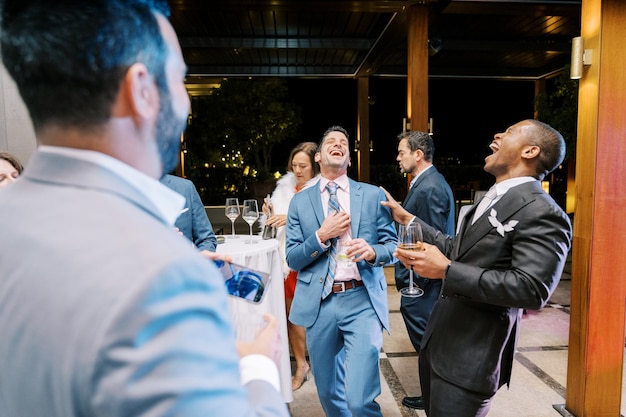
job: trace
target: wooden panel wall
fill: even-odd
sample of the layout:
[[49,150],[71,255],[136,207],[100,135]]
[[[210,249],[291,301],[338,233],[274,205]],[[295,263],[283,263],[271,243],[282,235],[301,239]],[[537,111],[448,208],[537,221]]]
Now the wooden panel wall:
[[411,124],[411,130],[427,131],[428,125],[428,30],[428,4],[417,4],[410,6],[408,13],[408,19],[409,23],[407,41],[408,45],[407,80],[407,116]]
[[622,374],[623,368],[626,289],[626,175],[626,62],[624,48],[626,37],[626,3],[621,0],[582,0],[582,33],[584,48],[593,50],[593,61],[591,67],[586,67],[580,83],[576,175],[576,204],[575,208],[572,277],[572,290],[566,408],[577,417],[620,416]]

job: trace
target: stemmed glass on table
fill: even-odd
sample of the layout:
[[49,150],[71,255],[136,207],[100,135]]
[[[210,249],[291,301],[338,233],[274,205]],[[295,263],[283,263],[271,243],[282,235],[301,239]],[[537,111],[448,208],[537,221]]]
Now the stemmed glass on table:
[[[407,225],[401,224],[400,223],[398,233],[399,243],[398,248],[411,251],[422,251],[422,241],[423,241],[421,225],[415,221]],[[424,291],[416,285],[414,283],[413,270],[411,266],[409,273],[409,283],[408,287],[402,288],[400,291],[403,297],[419,297],[423,295]]]
[[250,231],[250,240],[246,241],[246,243],[258,243],[252,239],[252,225],[255,223],[259,216],[258,208],[258,204],[256,199],[250,199],[248,200],[244,200],[243,206],[242,217],[249,225]]
[[238,198],[226,198],[225,213],[226,217],[230,219],[232,228],[232,238],[239,238],[235,235],[235,231],[234,224],[235,220],[240,214],[240,210],[239,205]]

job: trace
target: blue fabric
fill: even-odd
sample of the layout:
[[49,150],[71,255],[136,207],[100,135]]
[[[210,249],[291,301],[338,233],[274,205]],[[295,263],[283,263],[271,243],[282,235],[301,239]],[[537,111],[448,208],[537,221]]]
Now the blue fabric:
[[[329,261],[328,272],[325,279],[322,294],[322,298],[325,299],[332,291],[332,287],[334,280],[337,263],[336,264],[337,244],[337,238],[333,238],[331,241],[331,245],[329,249]],[[338,185],[331,181],[325,187],[329,194],[328,215],[331,215],[340,211],[340,207],[337,196]]]
[[160,182],[180,194],[186,198],[186,203],[183,211],[174,224],[180,231],[186,237],[200,250],[207,250],[215,253],[217,244],[217,240],[203,204],[193,183],[189,180],[171,175],[165,175],[161,178]]

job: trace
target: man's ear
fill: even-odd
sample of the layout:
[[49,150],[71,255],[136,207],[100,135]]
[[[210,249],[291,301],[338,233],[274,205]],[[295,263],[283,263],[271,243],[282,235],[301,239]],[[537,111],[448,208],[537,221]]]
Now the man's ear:
[[320,152],[316,152],[314,156],[314,161],[318,163],[320,162],[321,158]]
[[159,110],[160,99],[157,87],[153,77],[143,63],[135,63],[129,67],[121,84],[120,91],[112,116],[123,116],[146,120],[155,118],[158,114]]
[[538,156],[539,156],[541,150],[539,146],[535,145],[529,145],[525,146],[522,152],[522,158],[528,159],[532,159],[537,157]]

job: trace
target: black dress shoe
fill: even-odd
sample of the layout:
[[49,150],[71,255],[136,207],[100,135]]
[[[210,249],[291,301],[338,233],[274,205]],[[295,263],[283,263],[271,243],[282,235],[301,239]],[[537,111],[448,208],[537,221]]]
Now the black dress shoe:
[[417,397],[408,397],[408,396],[403,398],[402,403],[405,406],[413,409],[424,410],[424,407],[425,408],[423,399],[421,396]]

